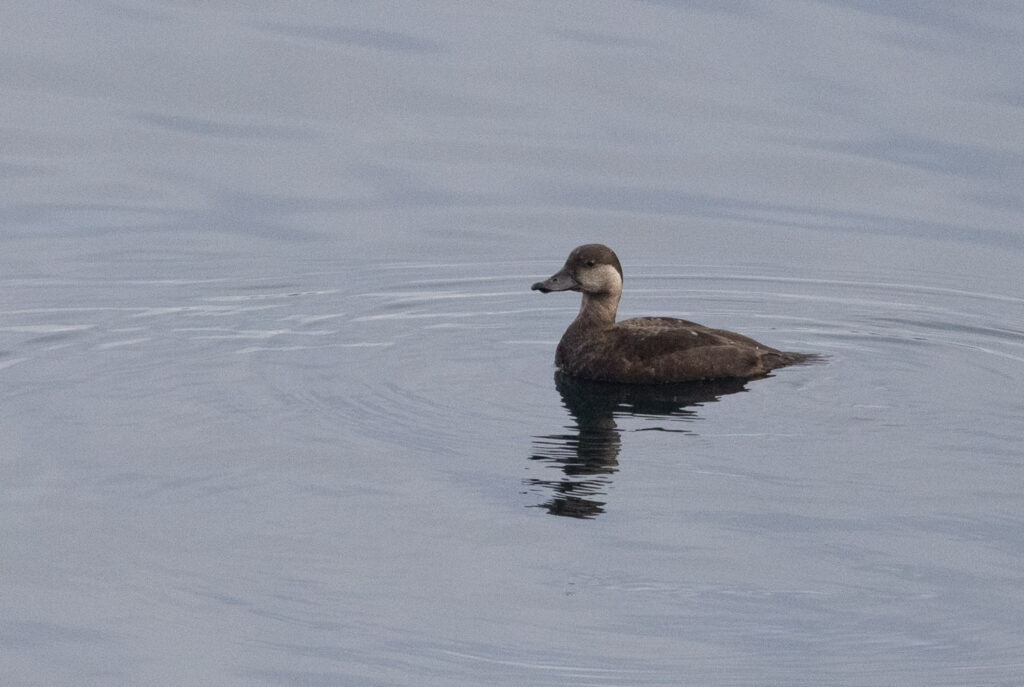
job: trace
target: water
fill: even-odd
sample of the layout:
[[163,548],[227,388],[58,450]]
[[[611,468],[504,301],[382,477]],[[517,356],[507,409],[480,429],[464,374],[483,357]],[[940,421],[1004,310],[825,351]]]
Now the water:
[[[5,684],[436,685],[1012,685],[1024,674],[1024,471],[1021,381],[1024,376],[1024,122],[1019,81],[1024,12],[1012,3],[759,2],[586,4],[296,3],[272,11],[238,3],[137,2],[9,3],[0,10],[4,38],[0,66],[0,470],[0,674]],[[781,349],[823,353],[825,363],[782,369],[764,380],[661,390],[599,389],[554,378],[553,347],[578,307],[578,295],[530,293],[529,284],[556,271],[572,246],[597,240],[615,248],[627,278],[620,316],[673,315],[743,332]]]

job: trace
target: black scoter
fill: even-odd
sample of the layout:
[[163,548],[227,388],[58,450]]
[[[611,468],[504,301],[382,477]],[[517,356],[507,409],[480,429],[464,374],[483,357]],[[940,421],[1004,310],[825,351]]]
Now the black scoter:
[[727,378],[755,378],[781,367],[811,360],[817,355],[783,352],[731,331],[709,328],[687,320],[665,317],[642,317],[615,322],[623,284],[622,268],[616,255],[609,247],[599,244],[585,244],[573,250],[561,270],[546,280],[533,284],[532,289],[544,293],[569,290],[582,292],[582,304],[578,315],[562,336],[556,351],[555,364],[563,374],[584,379],[621,383],[656,384]]

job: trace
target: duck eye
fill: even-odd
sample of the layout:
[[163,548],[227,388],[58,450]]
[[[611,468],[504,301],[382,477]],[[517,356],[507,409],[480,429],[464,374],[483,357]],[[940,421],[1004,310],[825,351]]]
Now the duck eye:
[[593,260],[587,260],[585,263],[587,267],[592,267],[595,265],[595,261]]

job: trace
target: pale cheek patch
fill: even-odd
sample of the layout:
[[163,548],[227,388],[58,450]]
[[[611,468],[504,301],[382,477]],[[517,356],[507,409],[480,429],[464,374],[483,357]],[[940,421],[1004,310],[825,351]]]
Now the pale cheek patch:
[[617,270],[612,265],[603,265],[589,270],[581,281],[586,290],[595,291],[616,291],[621,290],[621,278]]

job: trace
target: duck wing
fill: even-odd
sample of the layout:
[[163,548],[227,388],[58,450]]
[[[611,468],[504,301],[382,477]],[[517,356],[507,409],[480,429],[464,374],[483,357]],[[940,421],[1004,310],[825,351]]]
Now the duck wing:
[[725,330],[712,329],[689,321],[672,318],[649,317],[626,320],[619,323],[611,330],[606,352],[617,351],[616,375],[642,382],[688,381],[711,378],[760,376],[783,364],[780,352],[746,336]]
[[618,336],[625,339],[637,338],[647,342],[647,346],[655,350],[663,348],[667,351],[696,348],[704,346],[730,345],[768,351],[775,350],[749,337],[726,330],[709,328],[697,323],[677,318],[659,317],[642,317],[622,320],[613,328],[618,331]]

